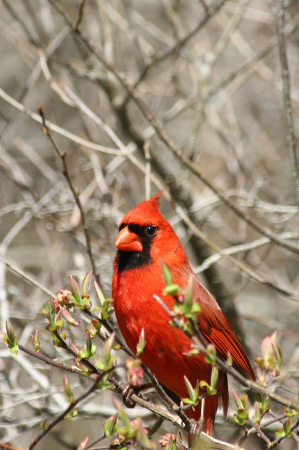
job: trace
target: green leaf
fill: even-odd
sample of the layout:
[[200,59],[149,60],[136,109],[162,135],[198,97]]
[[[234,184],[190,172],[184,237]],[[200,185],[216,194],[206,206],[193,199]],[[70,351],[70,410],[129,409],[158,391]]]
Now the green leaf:
[[241,401],[239,397],[235,391],[233,390],[235,389],[231,389],[232,391],[233,396],[237,407],[240,408],[244,407],[243,406]]
[[191,347],[190,351],[185,353],[182,353],[187,356],[192,356],[197,355],[201,352],[194,347]]
[[257,395],[256,393],[256,400],[260,405],[261,409],[265,410],[263,411],[268,411],[269,407],[269,398],[263,395],[258,393]]
[[278,435],[280,437],[285,437],[285,431],[282,429],[279,429],[275,430],[276,435]]
[[55,326],[55,308],[54,303],[52,299],[50,299],[46,304],[46,313],[48,316],[49,321],[51,326]]
[[237,412],[238,417],[239,417],[243,419],[247,419],[248,418],[248,414],[246,410],[239,408],[238,407]]
[[102,313],[107,313],[109,309],[110,304],[108,300],[105,299],[103,303],[102,309]]
[[186,376],[184,376],[184,380],[189,394],[191,400],[194,401],[196,400],[195,396],[195,392],[190,382]]
[[212,367],[211,380],[211,385],[210,385],[212,390],[214,390],[216,388],[218,380],[218,369],[214,366]]
[[6,345],[8,341],[8,338],[7,333],[3,332],[0,332],[0,338]]
[[170,284],[163,288],[163,295],[167,296],[167,295],[171,296],[175,296],[183,294],[182,293],[182,289],[176,284]]
[[155,444],[149,441],[147,433],[147,430],[143,427],[141,418],[139,416],[135,421],[134,426],[136,433],[136,439],[138,443],[139,443],[141,448],[145,448],[150,450],[154,450],[155,446]]
[[196,302],[195,301],[192,305],[191,310],[192,316],[201,314],[201,309],[200,305]]
[[243,395],[241,398],[241,402],[244,409],[246,410],[247,408],[247,403],[248,395]]
[[113,332],[109,338],[104,342],[103,349],[103,360],[105,369],[103,370],[110,368],[110,364],[111,352],[112,347],[115,336],[115,332]]
[[78,362],[79,361],[83,359],[90,359],[94,356],[96,349],[96,345],[92,345],[91,338],[90,340],[90,336],[87,332],[88,337],[84,349],[80,351],[77,357]]
[[114,398],[114,403],[118,411],[119,418],[120,418],[123,423],[125,427],[126,431],[130,431],[131,430],[131,426],[130,421],[127,415],[122,408],[119,402],[115,399]]
[[89,294],[85,294],[87,295],[82,299],[82,305],[84,307],[80,309],[87,311],[85,310],[90,310],[92,306],[92,304],[89,298]]
[[183,398],[182,401],[187,404],[192,404],[193,406],[195,402],[192,400],[188,398]]
[[275,348],[274,348],[277,361],[277,366],[278,370],[280,370],[282,362],[282,352],[279,346],[275,346]]
[[64,385],[64,390],[66,395],[69,402],[69,403],[73,403],[74,401],[74,397],[72,392],[70,388],[69,382],[67,377],[64,375],[63,381]]
[[291,433],[291,419],[289,418],[284,422],[283,427],[283,429],[285,433],[286,438],[287,437],[291,437],[292,436]]
[[[66,320],[68,324],[73,326],[76,327],[78,326],[78,323],[73,317],[67,309],[61,306],[60,307],[61,315],[62,315],[65,320]],[[57,323],[56,324],[57,326]]]
[[89,333],[86,333],[86,349],[88,354],[90,354],[92,350],[92,342],[91,337]]
[[258,403],[256,403],[255,408],[255,415],[253,416],[253,420],[256,425],[260,425],[261,416],[260,412],[260,408]]
[[49,427],[47,427],[45,419],[43,419],[40,423],[39,421],[39,425],[41,429],[45,430]]
[[298,414],[298,411],[289,407],[287,407],[284,412],[286,413],[284,414],[288,417],[293,418]]
[[39,331],[37,328],[35,335],[34,337],[31,333],[31,339],[33,344],[34,350],[37,354],[40,352],[41,344],[40,346],[39,335]]
[[[98,387],[101,388],[102,391],[106,390],[111,389],[114,387],[115,387],[112,383],[108,383],[104,384],[106,383],[103,384],[99,382]],[[109,376],[109,374],[106,375]]]
[[233,364],[233,360],[230,352],[228,350],[227,355],[227,360],[226,362],[229,367],[232,367]]
[[208,386],[207,391],[208,396],[212,396],[217,394],[217,390],[215,389],[211,389],[211,387],[209,387]]
[[98,299],[101,305],[103,305],[105,301],[105,298],[99,285],[95,280],[94,283],[94,287],[96,295],[96,296]]
[[198,379],[194,390],[195,395],[195,399],[197,400],[199,395],[199,382]]
[[193,280],[192,276],[191,276],[188,281],[185,289],[184,296],[185,304],[186,308],[185,313],[187,313],[191,312],[192,307],[193,293]]
[[58,320],[57,322],[56,320],[55,327],[53,328],[58,329],[56,328],[61,327],[62,330],[64,327],[64,322],[62,320]]
[[208,345],[206,348],[206,353],[204,357],[205,360],[208,364],[215,365],[216,361],[216,350],[214,345],[212,344],[208,344]]
[[165,449],[166,450],[175,450],[176,448],[176,443],[174,439],[172,433],[169,437],[168,443],[166,444]]
[[82,283],[81,288],[82,293],[84,294],[88,293],[92,276],[92,270],[90,270],[85,276]]
[[161,262],[162,273],[166,286],[168,286],[172,284],[172,278],[170,270],[166,264],[162,261]]
[[10,352],[12,356],[16,357],[18,354],[18,346],[16,343],[16,345],[9,347]]
[[152,427],[148,429],[148,435],[150,439],[155,433],[156,433],[163,423],[165,418],[159,417],[155,423],[154,423]]
[[11,324],[12,323],[10,323],[6,321],[6,325],[7,335],[10,342],[13,343],[15,339],[13,328]]
[[8,322],[6,322],[6,327],[7,333],[2,332],[0,337],[3,341],[8,347],[12,356],[17,356],[18,352],[18,339],[15,337],[12,325]]
[[104,426],[104,432],[106,437],[110,437],[115,431],[117,427],[118,423],[118,415],[116,412],[116,414],[108,418],[105,425]]
[[70,284],[72,289],[72,293],[75,299],[75,301],[78,305],[82,305],[82,298],[79,286],[77,281],[70,273]]
[[212,396],[217,394],[217,390],[215,389],[211,389],[210,386],[207,390],[207,392],[208,396]]
[[84,448],[85,448],[89,438],[88,436],[79,444],[81,445],[79,445],[77,450],[84,450]]
[[239,424],[241,426],[243,426],[245,423],[245,419],[244,419],[240,417],[235,414],[234,413],[234,418],[238,425]]
[[144,328],[142,328],[139,338],[138,345],[137,343],[136,350],[138,355],[142,354],[143,351],[146,344],[144,330]]

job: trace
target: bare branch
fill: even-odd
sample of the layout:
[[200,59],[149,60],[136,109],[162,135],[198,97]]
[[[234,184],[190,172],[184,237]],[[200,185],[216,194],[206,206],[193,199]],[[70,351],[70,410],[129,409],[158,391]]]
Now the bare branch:
[[33,450],[34,448],[44,437],[47,434],[57,425],[62,421],[63,421],[68,414],[81,402],[90,396],[97,388],[98,384],[103,377],[108,373],[114,370],[114,366],[112,369],[105,371],[100,375],[98,377],[94,382],[92,385],[83,395],[79,397],[71,403],[70,404],[66,410],[62,413],[50,424],[39,435],[34,439],[29,447],[29,450]]
[[[254,382],[246,378],[237,372],[229,366],[217,355],[216,360],[216,364],[220,369],[229,374],[241,384],[245,387],[255,392],[263,394],[269,396],[273,400],[283,405],[299,410],[299,402],[298,404],[290,399],[289,401],[281,396],[274,393]],[[183,330],[183,328],[179,321],[174,317],[172,313],[165,304],[158,296],[154,295],[155,299],[158,303],[168,313],[172,320],[175,324],[177,328],[184,332],[185,335],[192,340],[195,346],[200,352],[204,352],[208,344],[206,340],[200,331],[195,323],[190,319],[189,319],[193,329],[194,335],[195,336],[191,336],[187,331]]]
[[80,24],[83,18],[84,12],[84,8],[86,0],[81,0],[79,8],[79,11],[77,19],[74,25],[74,31],[76,31]]
[[291,96],[290,92],[291,90],[290,74],[287,56],[287,47],[285,33],[285,21],[284,0],[277,0],[277,23],[278,45],[281,70],[281,76],[283,87],[282,91],[284,104],[285,116],[287,131],[287,135],[286,139],[289,152],[292,174],[295,191],[295,196],[299,212],[299,167],[294,130],[293,112]]
[[[107,69],[112,72],[136,104],[144,116],[155,129],[159,137],[176,156],[181,162],[185,166],[205,184],[210,189],[238,216],[258,232],[263,235],[270,238],[274,243],[295,253],[299,254],[299,246],[285,241],[281,239],[269,229],[261,225],[256,221],[245,214],[234,204],[229,200],[224,192],[217,188],[215,184],[207,179],[200,169],[199,171],[197,165],[190,161],[184,153],[179,149],[160,125],[146,104],[129,84],[124,76],[117,71],[104,57],[101,51],[95,47],[83,33],[78,29],[76,33],[93,54],[102,62]],[[49,0],[64,18],[71,27],[71,21],[67,14],[55,0]]]
[[47,137],[48,137],[61,160],[63,164],[63,169],[64,167],[63,173],[68,183],[74,197],[76,203],[81,215],[82,224],[86,240],[86,244],[87,250],[92,267],[94,275],[99,285],[100,283],[100,277],[96,267],[92,250],[91,246],[89,228],[88,228],[84,212],[81,203],[80,199],[79,194],[75,189],[72,182],[68,169],[66,162],[66,153],[61,153],[54,141],[49,131],[42,108],[40,106],[38,109],[43,122],[43,131]]

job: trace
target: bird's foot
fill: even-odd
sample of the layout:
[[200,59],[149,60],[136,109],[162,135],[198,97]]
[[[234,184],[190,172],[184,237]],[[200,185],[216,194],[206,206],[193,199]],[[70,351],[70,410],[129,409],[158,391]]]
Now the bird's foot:
[[199,436],[202,430],[204,429],[205,423],[204,419],[201,419],[197,421],[193,419],[190,419],[190,423],[191,425],[189,433],[193,435]]
[[128,384],[129,385],[124,385],[122,391],[123,402],[126,407],[131,409],[135,407],[136,406],[136,402],[131,398],[133,394],[139,395],[141,391],[147,389],[153,385],[149,384],[145,384],[140,386],[135,386]]
[[131,409],[135,407],[136,406],[136,402],[131,399],[132,395],[135,393],[134,390],[134,386],[128,385],[127,385],[123,388],[122,392],[123,402],[126,407]]
[[193,446],[194,442],[204,428],[205,423],[204,419],[201,419],[197,421],[193,419],[190,419],[190,429],[188,433],[188,447],[190,450]]

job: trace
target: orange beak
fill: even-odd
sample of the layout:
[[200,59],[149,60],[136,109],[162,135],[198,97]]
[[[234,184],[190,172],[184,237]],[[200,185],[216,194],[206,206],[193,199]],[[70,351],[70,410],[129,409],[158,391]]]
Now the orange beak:
[[128,227],[127,226],[121,230],[118,235],[114,244],[116,248],[125,251],[133,251],[142,252],[143,250],[143,246],[137,234],[134,233],[129,231]]

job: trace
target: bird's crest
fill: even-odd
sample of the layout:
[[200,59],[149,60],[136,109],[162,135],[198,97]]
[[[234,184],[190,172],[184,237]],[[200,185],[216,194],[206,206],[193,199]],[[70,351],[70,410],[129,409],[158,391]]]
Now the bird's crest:
[[160,199],[161,195],[164,191],[161,191],[150,199],[142,202],[124,216],[121,223],[137,223],[141,225],[146,225],[151,223],[155,220],[159,220],[163,219],[159,211]]

